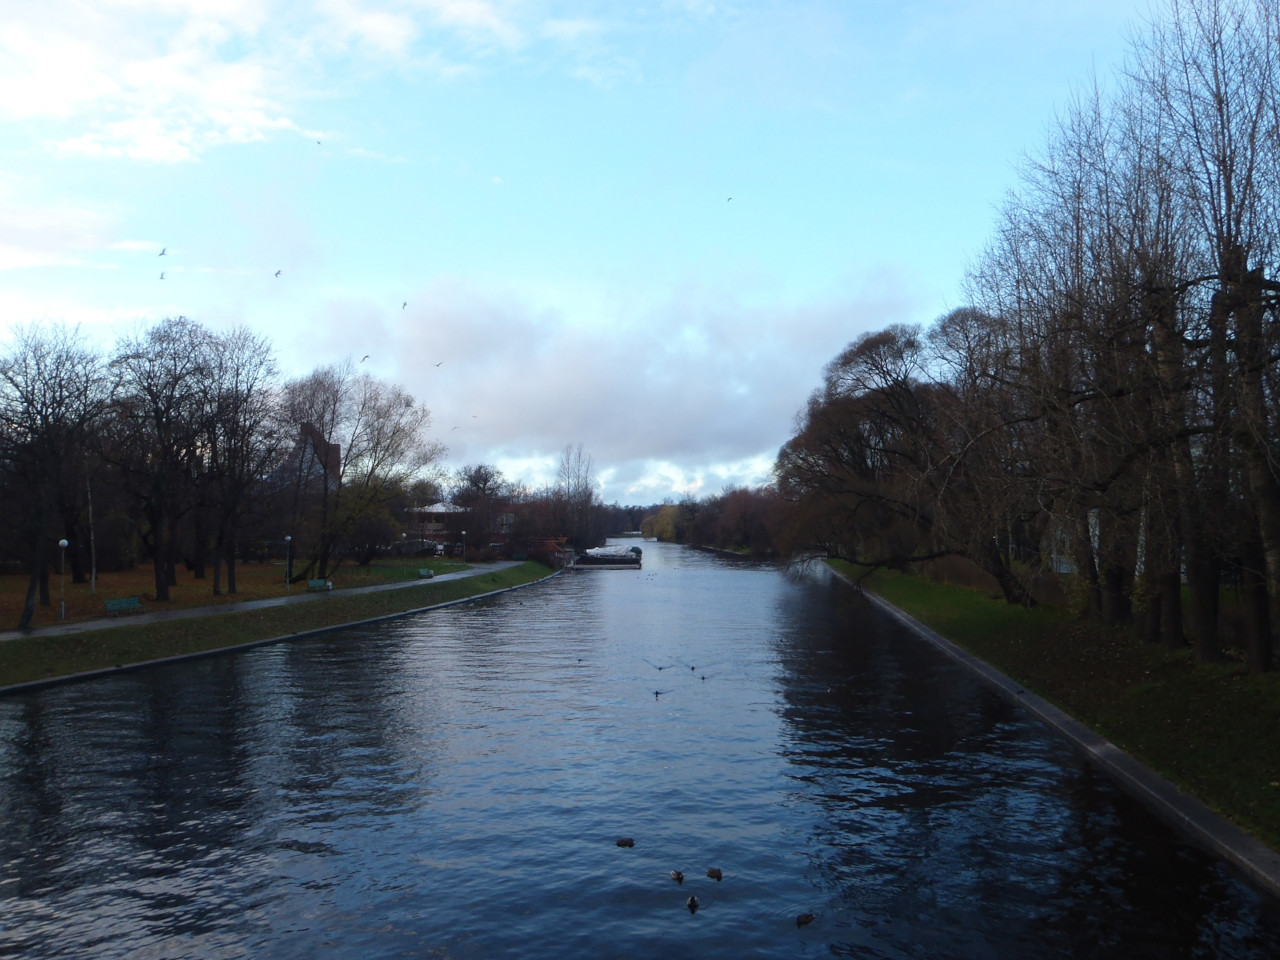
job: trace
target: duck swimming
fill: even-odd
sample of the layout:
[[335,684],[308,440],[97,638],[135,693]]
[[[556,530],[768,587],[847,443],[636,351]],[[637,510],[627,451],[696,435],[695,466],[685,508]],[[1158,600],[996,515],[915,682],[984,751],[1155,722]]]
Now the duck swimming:
[[684,876],[682,872],[678,870],[672,870],[670,873],[670,877],[678,884],[683,884]]
[[617,840],[615,844],[619,847],[629,848],[634,847],[635,843],[634,838],[625,837]]
[[723,877],[722,871],[718,868],[708,868],[706,872],[706,876],[720,882]]
[[697,896],[691,896],[686,900],[686,905],[691,913],[696,913],[699,907],[699,902]]

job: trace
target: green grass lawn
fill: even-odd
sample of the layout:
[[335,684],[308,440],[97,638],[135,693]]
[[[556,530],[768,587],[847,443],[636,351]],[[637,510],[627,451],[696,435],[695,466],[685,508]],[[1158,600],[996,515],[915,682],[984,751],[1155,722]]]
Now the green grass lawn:
[[317,594],[306,602],[261,610],[217,614],[152,624],[128,624],[75,634],[31,637],[0,641],[0,686],[37,680],[194,653],[362,621],[465,598],[538,580],[552,573],[548,568],[531,561],[521,565],[448,582],[424,581],[415,586],[364,594],[339,591]]
[[[1137,640],[1132,631],[1108,630],[1056,609],[1012,607],[980,591],[933,582],[917,576],[878,571],[864,581],[866,587],[1080,720],[1267,844],[1280,851],[1280,673],[1251,677],[1240,662],[1200,664],[1187,652],[1175,652]],[[849,566],[833,561],[833,566],[852,572]]]

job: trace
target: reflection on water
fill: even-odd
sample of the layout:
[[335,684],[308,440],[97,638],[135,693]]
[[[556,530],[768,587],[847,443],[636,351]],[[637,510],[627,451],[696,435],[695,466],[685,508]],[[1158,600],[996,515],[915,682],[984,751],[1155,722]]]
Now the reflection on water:
[[1280,913],[1221,866],[1185,845],[1015,707],[819,576],[789,578],[769,567],[728,562],[666,545],[645,544],[645,570],[579,573],[491,600],[319,638],[0,700],[0,955],[31,957],[650,957],[655,955],[921,957],[1280,957]]

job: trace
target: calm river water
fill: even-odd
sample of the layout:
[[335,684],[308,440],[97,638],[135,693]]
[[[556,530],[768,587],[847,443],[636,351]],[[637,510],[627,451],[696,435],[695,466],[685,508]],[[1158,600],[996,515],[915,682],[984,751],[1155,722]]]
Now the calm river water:
[[845,595],[817,570],[804,577],[646,542],[643,570],[575,573],[486,601],[326,636],[0,700],[0,955],[30,958],[710,957],[1131,958],[1280,956],[1280,911],[1221,865],[1187,846],[1016,707],[1002,701],[932,649]]

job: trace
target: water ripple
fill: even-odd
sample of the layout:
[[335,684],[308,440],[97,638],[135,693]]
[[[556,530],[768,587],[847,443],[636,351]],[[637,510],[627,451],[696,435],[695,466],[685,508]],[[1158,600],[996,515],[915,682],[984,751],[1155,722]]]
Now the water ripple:
[[1157,823],[1033,721],[868,607],[849,601],[818,576],[792,578],[764,565],[731,563],[666,545],[645,544],[645,571],[568,576],[503,597],[309,640],[29,694],[0,704],[0,955],[30,957],[649,957],[655,955],[917,957],[1270,957],[1280,955],[1277,908]]

